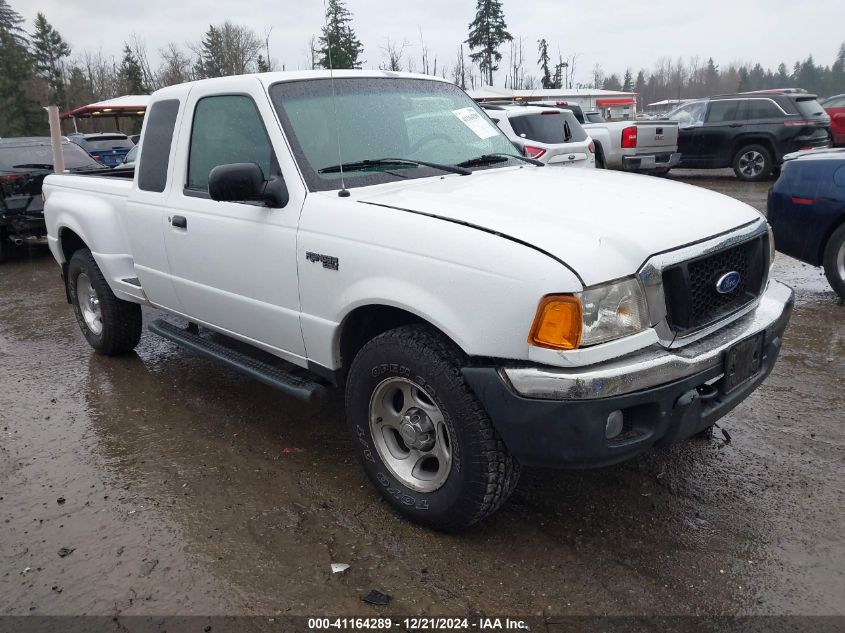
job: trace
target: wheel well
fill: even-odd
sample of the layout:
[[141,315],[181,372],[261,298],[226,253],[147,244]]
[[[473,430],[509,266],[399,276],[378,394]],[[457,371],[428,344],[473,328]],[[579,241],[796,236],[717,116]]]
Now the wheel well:
[[770,153],[774,165],[779,163],[773,144],[770,139],[763,137],[752,137],[748,138],[744,137],[736,141],[734,144],[731,155],[731,164],[733,164],[740,150],[749,145],[760,145],[765,147]]
[[340,339],[340,355],[341,371],[345,374],[358,351],[370,340],[382,333],[395,328],[414,323],[428,323],[424,319],[410,312],[390,306],[380,305],[367,305],[355,309],[345,318],[342,327]]
[[831,226],[824,236],[820,243],[817,261],[823,263],[824,261],[824,256],[827,245],[834,232],[845,223],[845,209],[843,209],[842,214]]
[[75,232],[66,228],[61,230],[59,237],[60,245],[62,253],[66,262],[69,262],[74,253],[78,250],[88,248],[85,243]]

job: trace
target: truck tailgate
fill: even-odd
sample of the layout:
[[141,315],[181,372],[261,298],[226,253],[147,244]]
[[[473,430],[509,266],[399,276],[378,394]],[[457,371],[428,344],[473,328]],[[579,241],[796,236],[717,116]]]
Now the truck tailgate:
[[678,126],[677,122],[671,121],[639,121],[636,123],[637,129],[637,153],[648,153],[671,152],[677,151],[678,137]]

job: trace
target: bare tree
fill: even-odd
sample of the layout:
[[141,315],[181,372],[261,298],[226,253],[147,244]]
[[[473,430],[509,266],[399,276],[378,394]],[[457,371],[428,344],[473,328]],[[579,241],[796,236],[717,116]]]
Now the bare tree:
[[419,37],[421,50],[421,72],[425,74],[432,74],[431,72],[429,58],[429,50],[427,46],[423,37],[422,29],[418,26]]
[[319,57],[318,38],[316,35],[312,35],[308,43],[308,66],[310,70],[320,68]]
[[199,59],[197,66],[197,74],[203,77],[210,77],[240,75],[250,72],[254,69],[259,53],[263,46],[261,41],[252,29],[227,21],[217,26],[211,26],[205,34],[204,39],[191,47]]
[[160,87],[158,83],[157,78],[150,64],[144,39],[136,33],[131,33],[127,44],[138,63],[140,67],[143,84],[151,89],[156,89]]
[[170,42],[167,47],[159,50],[159,54],[162,60],[160,65],[156,74],[158,88],[164,87],[181,83],[192,80],[191,65],[191,59],[176,43]]
[[594,67],[592,72],[593,80],[593,87],[597,89],[601,88],[603,84],[604,80],[604,72],[601,65],[597,63]]
[[526,72],[524,68],[524,42],[521,36],[510,41],[510,55],[508,75],[506,77],[506,87],[509,85],[511,89],[518,90],[523,89],[526,77]]
[[385,62],[379,66],[379,69],[393,71],[402,71],[402,59],[405,50],[408,45],[406,39],[400,44],[387,38],[386,46],[380,47],[385,58]]
[[467,86],[467,82],[465,60],[463,46],[461,43],[456,62],[454,66],[452,76],[453,82],[461,88],[465,90]]

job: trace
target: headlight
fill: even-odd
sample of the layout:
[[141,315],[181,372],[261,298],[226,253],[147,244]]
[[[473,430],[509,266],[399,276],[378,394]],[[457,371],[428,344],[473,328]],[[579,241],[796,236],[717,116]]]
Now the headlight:
[[647,304],[643,289],[636,277],[621,281],[588,288],[578,295],[582,305],[583,329],[581,339],[581,346],[593,345],[641,332],[649,327],[649,322]]
[[770,269],[774,263],[776,253],[775,244],[775,240],[773,232],[771,225],[768,225],[768,232],[769,254],[769,263]]
[[543,298],[538,307],[535,319],[527,341],[532,345],[554,349],[565,350],[601,343],[640,332],[649,327],[647,304],[641,285],[635,277],[625,280],[588,288],[575,295],[550,295]]

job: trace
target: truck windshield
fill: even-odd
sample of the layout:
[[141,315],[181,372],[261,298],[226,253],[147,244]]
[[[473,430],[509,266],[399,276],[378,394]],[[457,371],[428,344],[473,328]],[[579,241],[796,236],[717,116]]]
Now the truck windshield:
[[[452,165],[490,154],[520,154],[514,146],[464,92],[452,84],[433,80],[380,77],[344,78],[334,79],[334,99],[332,85],[328,78],[276,83],[270,89],[270,95],[310,190],[340,189],[340,172],[329,168],[342,163],[373,161],[388,158]],[[394,163],[373,164],[371,169],[344,172],[345,186],[352,187],[444,174],[441,170],[418,164],[398,164]],[[478,168],[487,169],[513,164],[518,159],[490,163]]]

